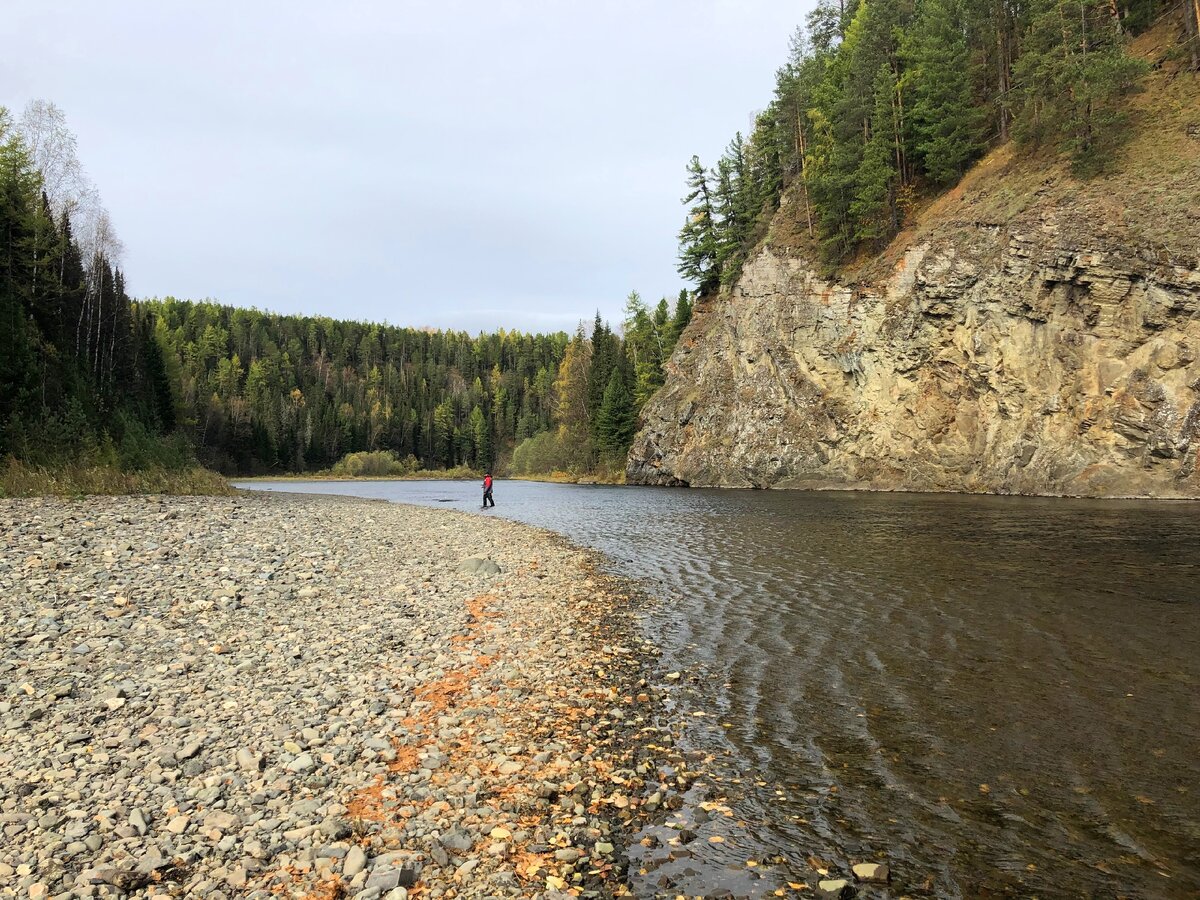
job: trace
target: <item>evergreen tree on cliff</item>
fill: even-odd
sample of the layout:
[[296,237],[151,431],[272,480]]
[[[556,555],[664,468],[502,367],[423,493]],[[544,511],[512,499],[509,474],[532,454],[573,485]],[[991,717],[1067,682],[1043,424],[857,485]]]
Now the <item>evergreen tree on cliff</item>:
[[710,192],[708,175],[697,156],[693,156],[688,165],[687,193],[682,202],[689,207],[686,221],[679,234],[680,249],[678,271],[685,278],[695,283],[701,294],[715,291],[720,283],[720,273],[718,263],[718,240],[713,199]]
[[669,342],[672,349],[679,339],[690,320],[692,315],[692,303],[686,290],[681,290],[677,299],[670,326],[670,337]]
[[981,151],[981,111],[974,103],[971,80],[972,70],[961,0],[924,0],[919,9],[917,19],[908,34],[904,53],[910,66],[906,79],[912,93],[912,120],[916,138],[915,149],[926,174],[933,183],[941,185],[957,182]]
[[893,151],[891,98],[895,90],[892,72],[885,63],[878,68],[873,91],[875,102],[868,129],[870,133],[854,178],[855,189],[849,212],[856,222],[854,235],[857,241],[877,243],[891,236],[897,226],[895,191],[899,178]]
[[1107,0],[1034,0],[1023,52],[1014,69],[1018,86],[1011,100],[1015,111],[1017,140],[1028,145],[1050,144],[1070,154],[1076,174],[1092,175],[1112,167],[1116,153],[1131,134],[1129,113],[1122,101],[1135,87],[1136,79],[1147,70],[1147,64],[1126,54],[1126,40],[1116,7]]

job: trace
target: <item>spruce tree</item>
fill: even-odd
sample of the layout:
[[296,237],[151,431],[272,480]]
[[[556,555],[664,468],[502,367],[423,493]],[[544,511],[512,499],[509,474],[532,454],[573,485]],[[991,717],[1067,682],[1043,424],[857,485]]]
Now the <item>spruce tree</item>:
[[677,299],[671,322],[670,343],[673,348],[691,319],[693,308],[687,290],[681,290]]
[[877,72],[874,88],[875,100],[873,113],[870,120],[870,135],[855,175],[855,190],[850,212],[855,221],[855,238],[862,241],[878,242],[891,236],[896,227],[895,188],[898,179],[893,148],[891,99],[894,83],[891,72],[886,64],[881,64]]
[[597,438],[596,419],[607,383],[617,362],[617,340],[598,312],[595,317],[591,341],[591,353],[587,376],[587,410],[593,439]]
[[471,435],[474,453],[473,460],[475,466],[480,469],[489,470],[493,463],[493,454],[491,436],[491,430],[488,422],[481,408],[477,404],[473,408],[468,420],[468,425]]
[[596,438],[598,449],[611,458],[626,454],[632,443],[636,426],[636,418],[633,399],[627,382],[624,366],[619,365],[614,367],[603,395],[603,399],[597,418]]

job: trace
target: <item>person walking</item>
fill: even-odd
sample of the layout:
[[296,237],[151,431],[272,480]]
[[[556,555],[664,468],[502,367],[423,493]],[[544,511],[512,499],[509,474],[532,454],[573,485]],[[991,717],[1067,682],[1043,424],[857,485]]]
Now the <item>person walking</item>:
[[495,503],[492,495],[493,487],[493,480],[490,473],[485,473],[483,484],[483,508],[494,507]]

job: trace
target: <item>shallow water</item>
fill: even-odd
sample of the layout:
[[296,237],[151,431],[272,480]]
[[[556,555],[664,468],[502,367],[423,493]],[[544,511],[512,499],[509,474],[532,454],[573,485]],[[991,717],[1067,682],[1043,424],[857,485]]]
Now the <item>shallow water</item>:
[[[746,860],[782,855],[796,876],[812,881],[811,867],[887,857],[895,883],[873,895],[1200,897],[1200,504],[1065,500],[944,495],[683,490],[499,482],[494,513],[549,528],[608,555],[618,573],[634,577],[661,600],[645,622],[671,666],[685,671],[687,700],[693,745],[727,750],[723,771],[735,817],[746,825],[719,845],[704,843],[690,863],[670,868],[670,893],[704,893],[718,882],[740,893]],[[339,493],[478,510],[479,489],[463,482],[287,482],[246,487]],[[652,873],[640,886],[646,893],[669,888]]]

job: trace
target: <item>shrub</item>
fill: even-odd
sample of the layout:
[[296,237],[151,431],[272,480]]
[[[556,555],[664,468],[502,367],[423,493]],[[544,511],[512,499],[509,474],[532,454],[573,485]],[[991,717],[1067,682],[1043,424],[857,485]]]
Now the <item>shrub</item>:
[[412,475],[419,467],[419,463],[412,454],[401,460],[394,451],[364,451],[347,454],[332,467],[330,474],[347,477],[379,477]]

